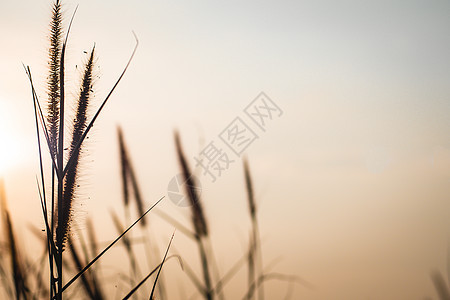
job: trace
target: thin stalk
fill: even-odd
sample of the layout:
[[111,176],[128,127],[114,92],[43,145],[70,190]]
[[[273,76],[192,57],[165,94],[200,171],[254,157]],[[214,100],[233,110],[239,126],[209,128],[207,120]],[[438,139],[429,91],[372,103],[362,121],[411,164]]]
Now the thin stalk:
[[167,248],[163,259],[161,263],[157,274],[153,286],[150,297],[149,299],[152,300],[154,299],[154,294],[157,282],[161,272],[163,266],[166,260],[167,255],[174,237],[175,231],[174,231],[170,240]]
[[196,188],[196,184],[193,177],[185,157],[178,132],[174,132],[176,151],[183,177],[183,180],[186,194],[191,205],[193,227],[195,228],[196,240],[199,250],[204,279],[204,283],[206,292],[205,297],[208,300],[213,299],[214,295],[212,288],[212,283],[209,268],[207,253],[205,249],[204,240],[208,235],[208,229],[205,217],[198,193]]
[[[121,299],[124,300],[126,300],[130,298],[145,282],[147,280],[158,270],[162,263],[160,263],[146,276],[125,296]],[[172,256],[167,257],[166,261],[172,258],[178,258],[180,264],[183,269],[183,265],[179,256],[175,255],[170,255]]]
[[[257,218],[257,209],[254,194],[252,180],[250,172],[247,158],[244,158],[243,164],[244,168],[244,173],[248,200],[249,210],[251,220],[252,228],[252,234],[251,238],[249,256],[248,255],[249,263],[249,275],[248,279],[249,281],[249,289],[255,281],[255,278],[262,275],[263,264],[261,246],[259,232],[259,228]],[[264,289],[263,285],[259,286],[258,284],[258,288],[255,292],[258,296],[259,300],[264,300]],[[257,264],[255,263],[257,260]],[[251,296],[253,297],[253,293]]]
[[[131,244],[131,242],[128,236],[124,236],[122,240],[124,246],[129,258],[131,269],[130,279],[132,286],[134,283],[134,278],[135,278],[141,274],[141,273],[136,262],[136,258],[133,251]],[[110,211],[111,215],[114,225],[115,226],[118,233],[119,234],[120,234],[124,231],[124,227],[119,219],[117,215],[114,211]]]
[[93,259],[79,272],[70,280],[63,287],[61,291],[61,293],[63,292],[72,284],[101,257],[113,246],[129,231],[140,221],[158,204],[164,199],[164,195],[154,204],[139,218],[132,224],[120,235],[111,243],[99,254]]
[[[68,242],[73,262],[76,267],[77,271],[83,270],[82,269],[82,262],[79,253],[70,237]],[[87,277],[89,273],[81,275],[81,281],[85,291],[88,294],[91,299],[95,299],[96,297],[95,293],[94,293],[92,285],[92,281]]]
[[[39,129],[39,123],[38,121],[40,115],[41,121],[44,122],[42,114],[34,87],[30,68],[24,66],[27,75],[31,85],[35,120],[36,132],[38,148],[40,173],[41,178],[42,190],[41,203],[42,201],[43,214],[44,220],[46,224],[47,242],[49,260],[50,280],[50,296],[53,297],[53,292],[55,288],[55,282],[53,274],[53,257],[54,253],[52,245],[53,241],[53,224],[54,192],[53,186],[54,182],[54,168],[52,168],[52,194],[51,223],[51,230],[49,229],[48,222],[48,213],[46,199],[44,170],[43,165],[41,145]],[[46,127],[43,123],[43,129],[46,133]],[[47,142],[48,140],[48,133],[47,135]],[[40,114],[38,112],[38,106]],[[52,155],[52,161],[54,158]]]
[[64,193],[63,189],[64,185],[64,177],[63,173],[64,169],[63,161],[64,153],[64,122],[65,100],[65,79],[64,81],[65,53],[66,47],[70,30],[76,12],[76,8],[72,17],[66,35],[65,40],[62,45],[60,60],[60,67],[59,71],[60,79],[60,98],[59,117],[60,115],[59,124],[58,138],[57,159],[57,171],[59,175],[57,188],[58,197],[57,195],[58,211],[58,226],[56,230],[57,248],[57,260],[56,258],[57,266],[58,294],[56,295],[58,300],[62,300],[63,274],[62,269],[63,271],[63,248],[64,240],[63,229],[64,225],[63,210]]
[[205,295],[206,299],[210,300],[213,299],[214,294],[212,289],[212,285],[209,273],[208,263],[207,254],[201,237],[197,238],[197,242],[200,254],[201,259],[201,263],[203,271],[205,288]]

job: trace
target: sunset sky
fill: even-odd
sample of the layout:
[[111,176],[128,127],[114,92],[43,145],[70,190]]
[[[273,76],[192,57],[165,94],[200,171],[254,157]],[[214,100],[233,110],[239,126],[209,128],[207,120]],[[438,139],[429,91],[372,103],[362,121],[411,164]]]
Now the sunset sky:
[[[314,290],[296,284],[291,299],[437,299],[429,274],[436,269],[446,275],[450,228],[450,2],[445,0],[423,1],[156,1],[81,1],[63,1],[66,24],[79,3],[69,39],[67,65],[68,97],[76,95],[81,66],[95,42],[97,54],[97,76],[94,104],[98,106],[124,67],[134,47],[133,30],[141,43],[127,73],[100,117],[87,144],[78,220],[93,217],[97,225],[106,227],[105,242],[114,235],[109,217],[110,208],[121,210],[121,194],[116,127],[122,126],[148,206],[167,193],[168,183],[178,172],[172,131],[178,129],[192,168],[201,150],[212,141],[219,143],[219,134],[237,117],[246,120],[244,109],[263,91],[284,113],[269,122],[265,133],[250,123],[258,137],[244,152],[250,163],[259,210],[265,264],[278,273],[297,275],[314,285]],[[42,226],[36,183],[38,162],[31,92],[22,64],[30,65],[40,96],[44,102],[49,21],[51,1],[1,1],[0,8],[0,176],[4,178],[11,210],[20,234],[29,236],[28,223]],[[235,156],[235,162],[213,183],[197,169],[202,186],[202,199],[211,227],[213,243],[220,268],[224,273],[244,252],[248,238],[249,222],[241,158]],[[189,226],[189,209],[176,206],[166,198],[160,207]],[[164,248],[173,229],[155,216],[154,237]],[[287,291],[287,282],[271,281],[266,286],[268,299],[277,299]],[[198,255],[180,232],[174,238],[174,249],[193,257]],[[237,279],[245,277],[245,267],[227,292],[233,300],[241,298],[246,289]],[[194,290],[179,268],[172,268],[185,290],[189,295]],[[22,238],[23,244],[39,247],[38,240]]]

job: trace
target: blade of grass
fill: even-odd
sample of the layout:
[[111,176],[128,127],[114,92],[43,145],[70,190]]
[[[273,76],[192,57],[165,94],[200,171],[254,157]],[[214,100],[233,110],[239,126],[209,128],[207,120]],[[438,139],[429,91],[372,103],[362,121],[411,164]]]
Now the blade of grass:
[[[47,241],[49,248],[50,246],[49,255],[56,252],[56,248],[54,242],[49,233],[50,233],[50,227],[49,229],[48,219],[44,217],[44,221],[46,227]],[[38,189],[39,199],[40,197],[41,208],[44,216],[48,213],[47,212],[39,184],[40,183],[37,183]]]
[[[70,236],[68,238],[68,243],[72,257],[72,260],[78,272],[82,270],[82,266],[83,264],[76,248]],[[92,281],[88,278],[87,274],[85,274],[81,275],[81,279],[82,285],[85,291],[89,296],[92,300],[96,298],[94,292],[93,293]]]
[[[100,265],[97,265],[95,269],[91,269],[88,271],[89,277],[91,284],[95,297],[96,300],[99,300],[104,299],[102,288],[100,282],[97,277],[97,267]],[[82,248],[84,256],[84,260],[85,262],[90,260],[90,257],[87,245],[84,238],[83,234],[80,233],[78,236],[79,236],[80,244]],[[94,252],[94,256],[95,254],[97,252]]]
[[[138,209],[138,215],[142,215],[144,210],[144,205],[136,175],[130,158],[128,154],[127,148],[123,137],[123,133],[120,127],[118,129],[118,135],[120,152],[121,164],[122,180],[123,192],[125,208],[128,208],[129,197],[128,182],[131,182],[131,187],[133,191],[137,209]],[[141,223],[142,228],[147,226],[145,218]]]
[[[49,152],[51,152],[51,144],[49,135],[43,114],[35,88],[33,82],[30,67],[28,66],[23,65],[24,68],[27,76],[30,82],[31,87],[32,91],[33,105],[37,107],[39,112],[38,117],[39,115],[39,120],[40,124],[45,136],[48,148],[49,148]],[[52,164],[55,169],[56,169],[56,164],[55,157],[51,156]],[[39,126],[35,127],[39,129]]]
[[111,243],[99,254],[92,260],[79,272],[70,280],[65,284],[61,291],[62,292],[65,290],[75,281],[87,270],[102,256],[114,245],[130,230],[143,218],[158,204],[163,200],[165,196],[163,196],[154,204],[140,217],[132,224],[120,235]]
[[121,127],[119,126],[118,125],[117,130],[119,145],[120,162],[121,170],[122,187],[123,195],[124,205],[126,209],[128,208],[129,200],[128,179],[128,157],[126,148]]
[[162,268],[164,264],[169,250],[175,233],[175,231],[174,231],[170,240],[167,248],[163,259],[161,263],[156,277],[154,282],[153,286],[150,296],[150,298],[148,299],[153,300],[154,298],[154,293],[159,276],[161,272]]
[[60,85],[60,81],[59,73],[61,52],[62,34],[62,21],[61,4],[59,0],[54,2],[52,10],[52,16],[50,26],[50,46],[48,51],[49,57],[48,93],[48,107],[47,109],[48,113],[47,118],[49,126],[51,146],[49,150],[52,157],[56,157],[59,115]]
[[[53,242],[53,230],[49,229],[47,207],[45,189],[44,183],[45,183],[44,171],[42,159],[42,154],[38,118],[38,112],[37,108],[39,105],[39,110],[40,114],[42,127],[44,132],[46,136],[48,147],[51,152],[49,137],[48,139],[48,133],[45,124],[42,124],[44,121],[35,90],[30,69],[29,67],[24,66],[26,73],[28,76],[31,85],[34,111],[36,131],[39,159],[39,164],[42,187],[42,196],[41,194],[38,181],[38,187],[39,193],[45,225],[46,225],[48,257],[49,261],[50,279],[50,283],[51,297],[55,288],[55,283],[53,273],[53,258],[55,253],[54,250],[55,248]],[[52,225],[53,227],[53,199],[52,201],[52,208],[51,213]],[[52,162],[55,164],[53,155],[51,155]],[[53,198],[53,192],[52,194],[52,200]]]
[[[130,261],[131,269],[130,279],[132,280],[138,275],[137,265],[136,262],[136,258],[132,249],[131,242],[127,236],[124,236],[122,240],[124,246],[128,255]],[[110,211],[111,216],[115,227],[118,233],[119,234],[123,232],[124,231],[124,227],[120,221],[117,215],[114,211]]]
[[[158,264],[155,268],[136,285],[127,295],[122,298],[122,300],[126,300],[130,298],[145,282],[147,280],[157,271],[161,264]],[[177,255],[170,255],[166,260],[166,261],[172,258],[178,258],[180,264],[183,269],[183,264],[179,256]]]
[[[136,43],[134,49],[124,69],[119,77],[100,106],[89,124],[84,132],[77,145],[76,148],[79,148],[89,132],[100,113],[106,104],[108,100],[126,72],[137,50],[137,48],[139,44],[137,37],[133,31],[134,37],[135,35]],[[64,170],[63,175],[64,176],[73,163],[74,158],[73,156],[69,158],[69,159]]]
[[[26,73],[29,79],[32,91],[33,104],[34,108],[36,124],[36,128],[38,143],[40,167],[41,179],[43,189],[44,207],[47,207],[44,182],[45,182],[43,173],[42,156],[38,120],[37,122],[38,116],[36,109],[37,106],[39,113],[39,118],[41,125],[47,144],[49,150],[52,163],[51,196],[51,208],[50,212],[51,224],[51,229],[48,228],[48,214],[46,210],[44,218],[46,218],[49,249],[48,251],[49,255],[50,284],[50,297],[53,298],[53,293],[56,289],[56,286],[54,274],[54,262],[53,258],[56,258],[56,251],[53,251],[55,248],[53,244],[54,226],[55,198],[54,200],[55,192],[54,194],[55,184],[55,175],[59,180],[59,175],[56,171],[55,151],[53,152],[51,143],[40,104],[34,86],[30,68],[23,65]],[[53,245],[53,249],[49,246]]]
[[197,289],[200,294],[204,297],[206,297],[206,291],[200,280],[198,278],[192,268],[185,262],[183,262],[183,270],[191,281]]
[[234,264],[225,274],[217,283],[214,288],[217,292],[218,292],[222,291],[225,286],[229,281],[239,270],[244,264],[247,260],[248,254],[248,252],[245,254],[236,262]]
[[[56,153],[52,146],[46,124],[45,125],[45,120],[33,82],[30,68],[24,66],[25,70],[30,82],[32,91],[34,111],[35,111],[36,127],[38,142],[40,166],[41,178],[43,189],[43,195],[44,203],[43,207],[47,208],[44,183],[45,181],[43,174],[42,155],[40,140],[39,127],[38,125],[36,107],[38,107],[40,124],[46,140],[52,162],[51,197],[51,208],[50,213],[51,223],[51,227],[48,226],[48,214],[46,208],[44,212],[45,216],[48,246],[50,278],[50,297],[52,298],[54,293],[56,293],[56,280],[54,274],[54,258],[56,259],[57,252],[53,240],[54,232],[55,198],[54,200],[55,194],[54,192],[55,188],[55,175],[59,180],[56,164]],[[42,197],[40,194],[41,201],[42,203]]]
[[196,235],[189,229],[173,218],[161,210],[157,209],[155,210],[155,214],[159,216],[165,220],[172,225],[189,238],[193,239],[191,240],[196,240]]
[[47,212],[44,203],[39,185],[39,183],[37,183],[39,196],[40,198],[41,208],[44,216],[44,220],[46,228],[46,237],[47,245],[50,270],[50,288],[52,292],[51,294],[53,295],[53,291],[56,295],[56,284],[55,279],[53,273],[53,260],[57,252],[55,244],[51,234],[51,230],[49,227],[48,220],[45,216],[47,215]]
[[72,134],[69,151],[69,155],[75,157],[73,165],[69,170],[64,179],[63,188],[63,194],[61,215],[58,215],[59,221],[61,238],[63,243],[62,246],[62,250],[64,247],[65,241],[70,230],[71,219],[73,203],[75,199],[75,192],[77,185],[77,177],[80,169],[78,168],[81,157],[81,147],[76,148],[77,143],[81,136],[86,124],[86,118],[89,107],[93,84],[93,73],[95,50],[95,44],[90,53],[88,60],[85,65],[84,72],[82,79],[76,110],[76,114],[74,121]]

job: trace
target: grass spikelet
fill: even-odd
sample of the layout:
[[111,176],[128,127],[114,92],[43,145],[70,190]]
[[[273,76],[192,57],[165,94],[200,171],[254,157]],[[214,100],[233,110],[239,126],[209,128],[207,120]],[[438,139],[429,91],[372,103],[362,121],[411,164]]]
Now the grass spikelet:
[[69,229],[72,206],[75,194],[76,182],[78,171],[79,158],[81,153],[81,147],[77,146],[87,126],[87,112],[93,85],[93,77],[92,75],[94,63],[94,56],[95,46],[91,52],[88,60],[86,64],[81,85],[79,98],[77,104],[76,115],[74,120],[72,136],[69,155],[74,158],[73,163],[68,170],[64,180],[64,188],[62,206],[61,210],[62,215],[58,217],[58,228],[57,233],[62,235],[56,239],[63,238],[63,246],[66,239]]
[[[263,262],[262,261],[262,254],[260,241],[259,234],[259,229],[256,212],[257,209],[255,201],[253,186],[248,161],[248,159],[244,157],[243,162],[244,173],[248,204],[252,227],[250,241],[249,253],[248,258],[248,271],[249,289],[253,284],[257,277],[262,275]],[[264,289],[262,284],[257,291],[258,299],[264,299]],[[252,299],[255,294],[251,294]]]
[[252,181],[250,173],[248,163],[248,161],[245,157],[243,163],[244,169],[245,181],[246,185],[246,189],[248,198],[249,210],[251,218],[252,219],[256,219],[256,206],[254,197]]
[[[65,52],[71,27],[77,9],[75,9],[63,40],[61,1],[55,0],[52,9],[49,38],[50,40],[47,85],[48,106],[45,118],[43,113],[32,81],[30,69],[24,66],[31,84],[35,116],[39,155],[42,191],[38,188],[42,210],[46,227],[49,264],[50,290],[50,298],[59,300],[63,298],[62,292],[69,286],[97,260],[104,254],[107,250],[98,255],[63,287],[63,253],[70,229],[72,209],[73,202],[77,186],[77,178],[82,144],[96,120],[125,74],[132,61],[138,47],[139,42],[135,34],[136,44],[124,68],[89,122],[86,115],[92,90],[93,78],[94,48],[91,52],[85,67],[84,73],[77,103],[76,113],[73,124],[73,129],[67,158],[64,147],[66,143],[64,132],[65,126]],[[46,183],[44,179],[44,172],[40,142],[40,129],[43,131],[52,161],[52,167],[51,190],[49,194],[45,192]],[[47,204],[47,197],[50,193],[51,205]],[[124,232],[113,244],[125,234]],[[148,214],[148,210],[142,214]]]
[[[140,191],[140,188],[132,165],[130,161],[128,159],[128,167],[130,179],[132,185],[137,208],[138,211],[138,215],[142,215],[144,212],[144,205],[142,195]],[[144,218],[140,224],[143,228],[144,227],[148,224]]]
[[152,289],[149,300],[153,300],[155,299],[154,294],[157,283],[163,266],[166,260],[167,256],[169,250],[174,237],[175,231],[174,232],[170,240],[164,256],[157,273]]
[[51,149],[50,150],[53,156],[56,156],[58,129],[59,111],[60,89],[60,80],[59,76],[62,41],[62,19],[61,4],[59,0],[58,0],[53,4],[52,15],[50,26],[50,37],[49,58],[48,66],[49,64],[48,87],[48,100],[47,119],[49,128]]
[[8,248],[11,256],[11,270],[12,272],[16,298],[17,300],[22,299],[27,299],[27,290],[25,279],[25,274],[23,270],[23,266],[18,251],[16,240],[13,229],[13,227],[9,212],[7,206],[5,194],[3,184],[3,182],[0,178],[0,201],[1,209],[3,214],[4,228],[7,239]]
[[[158,265],[141,280],[127,295],[122,298],[122,300],[126,300],[130,298],[149,278],[160,268],[163,263],[163,262]],[[173,255],[164,259],[164,261],[166,261],[172,258],[177,258],[180,265],[181,269],[185,268],[181,259],[178,255]]]
[[190,202],[192,211],[192,219],[194,226],[195,232],[199,237],[208,235],[207,223],[204,215],[203,210],[192,174],[185,158],[184,152],[182,148],[179,135],[177,131],[175,131],[175,142],[178,159],[181,169],[183,176],[183,181],[185,182],[186,192]]
[[62,293],[63,292],[72,284],[86,271],[112,247],[123,237],[138,223],[157,205],[164,199],[164,195],[148,209],[146,210],[142,216],[141,216],[136,220],[123,232],[113,241],[101,252],[94,258],[80,271],[62,287],[61,292]]
[[127,209],[129,202],[129,193],[127,180],[128,176],[127,177],[128,171],[128,158],[122,131],[121,127],[117,127],[117,131],[119,144],[120,162],[121,170],[122,186],[124,205]]
[[[142,195],[140,189],[134,169],[130,158],[128,154],[127,148],[124,140],[123,133],[120,127],[118,127],[118,135],[120,154],[121,170],[122,184],[124,204],[126,210],[128,209],[129,199],[129,188],[128,184],[130,183],[132,188],[138,212],[138,215],[142,215],[144,212],[144,205]],[[148,224],[143,219],[140,225],[144,227]]]
[[181,144],[179,135],[177,131],[174,132],[176,150],[183,177],[184,187],[185,185],[185,191],[190,201],[192,214],[192,221],[195,229],[196,241],[199,249],[203,273],[205,289],[205,298],[209,300],[213,299],[214,293],[213,293],[207,253],[204,242],[208,235],[207,225],[206,221],[197,191],[195,182],[186,160]]
[[253,234],[251,234],[250,237],[250,243],[248,252],[247,256],[248,266],[248,287],[250,290],[250,288],[253,284],[255,281],[256,276],[255,267],[255,244]]

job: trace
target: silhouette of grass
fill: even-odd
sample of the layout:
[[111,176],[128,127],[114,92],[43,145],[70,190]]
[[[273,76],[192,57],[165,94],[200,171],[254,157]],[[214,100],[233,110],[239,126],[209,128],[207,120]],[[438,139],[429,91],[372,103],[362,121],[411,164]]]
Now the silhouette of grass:
[[[40,172],[37,184],[44,224],[44,233],[34,230],[36,236],[45,241],[46,251],[40,262],[40,266],[48,259],[48,272],[39,272],[36,267],[30,267],[25,256],[21,255],[4,195],[3,187],[0,180],[0,194],[7,249],[0,250],[11,255],[10,270],[13,286],[3,285],[11,299],[38,299],[42,297],[58,300],[78,296],[90,299],[106,299],[108,295],[103,288],[104,282],[92,266],[119,241],[123,240],[132,271],[130,290],[124,299],[131,297],[152,275],[156,274],[149,299],[155,299],[157,291],[161,299],[165,297],[161,273],[164,263],[175,256],[204,299],[224,298],[224,287],[243,265],[248,262],[248,287],[244,299],[253,299],[256,294],[263,300],[263,282],[270,279],[293,280],[289,276],[273,273],[264,273],[263,268],[257,216],[257,209],[248,162],[244,160],[244,174],[250,217],[252,225],[248,252],[230,268],[222,278],[218,273],[210,241],[211,233],[196,182],[182,147],[179,133],[175,131],[174,136],[176,153],[190,207],[192,227],[185,226],[172,216],[161,210],[158,214],[182,233],[196,243],[200,256],[200,268],[204,280],[198,280],[194,269],[182,263],[181,256],[168,255],[174,235],[170,239],[162,260],[160,253],[156,257],[159,264],[149,272],[142,267],[142,259],[134,254],[134,241],[125,235],[139,223],[147,245],[149,241],[145,217],[164,197],[160,199],[148,209],[141,192],[136,173],[120,127],[118,133],[123,201],[127,225],[130,217],[128,210],[132,198],[136,203],[138,217],[126,230],[115,213],[112,217],[119,235],[104,248],[98,243],[92,221],[88,219],[87,226],[89,245],[84,241],[82,234],[72,232],[75,211],[73,206],[79,187],[78,179],[82,166],[83,144],[97,119],[130,65],[139,43],[137,39],[132,53],[122,72],[91,118],[87,114],[92,108],[93,82],[96,53],[95,45],[89,53],[85,64],[77,97],[73,99],[66,94],[65,69],[65,53],[68,43],[68,38],[75,12],[66,31],[62,24],[63,17],[61,0],[55,0],[52,6],[48,69],[46,100],[45,110],[42,109],[29,66],[24,66],[31,86],[38,148]],[[134,279],[140,277],[139,266],[146,276],[134,287]],[[74,103],[76,108],[73,116],[65,109]],[[73,120],[72,131],[66,132],[67,120]],[[43,276],[48,273],[49,280],[48,288],[44,286]],[[0,275],[8,273],[7,269],[0,263]],[[50,159],[49,167],[44,164],[46,153]],[[77,289],[67,290],[78,281]],[[78,240],[73,238],[78,234]],[[70,279],[65,281],[67,275]]]

